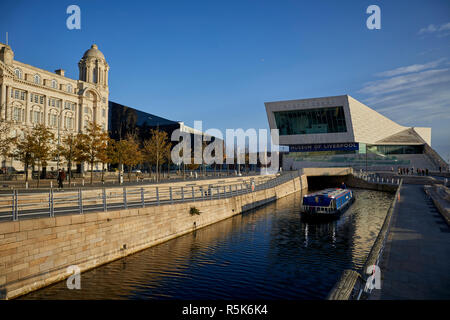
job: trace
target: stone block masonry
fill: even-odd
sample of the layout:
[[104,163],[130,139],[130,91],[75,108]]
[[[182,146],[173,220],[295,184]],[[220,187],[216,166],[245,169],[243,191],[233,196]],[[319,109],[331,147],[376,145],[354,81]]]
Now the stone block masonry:
[[[3,299],[11,299],[56,282],[63,280],[68,277],[67,266],[77,265],[82,272],[190,232],[197,228],[201,228],[233,216],[296,192],[307,189],[307,176],[301,176],[269,189],[257,191],[224,199],[192,202],[132,209],[62,216],[0,223],[0,293]],[[200,215],[190,215],[190,209],[193,205],[200,211]]]

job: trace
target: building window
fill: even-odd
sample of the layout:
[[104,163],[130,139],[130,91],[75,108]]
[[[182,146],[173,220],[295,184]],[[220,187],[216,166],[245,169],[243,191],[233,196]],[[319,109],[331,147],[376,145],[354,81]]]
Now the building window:
[[56,89],[57,87],[57,81],[56,80],[52,80],[51,85],[52,88]]
[[36,84],[40,84],[41,83],[40,76],[38,75],[34,75],[34,83]]
[[58,118],[57,114],[56,114],[53,113],[49,115],[49,126],[54,128],[57,127],[58,123]]
[[25,100],[25,93],[23,90],[20,95],[20,99],[23,100]]
[[309,109],[302,110],[282,111],[274,112],[275,121],[281,135],[319,134],[322,133],[332,133],[347,132],[344,111],[342,106],[337,107],[333,107]]
[[41,110],[31,110],[30,113],[30,117],[33,123],[37,124],[43,122],[43,117],[41,112],[39,111]]
[[17,99],[19,99],[19,91],[17,90],[15,90],[14,94],[14,98]]
[[67,115],[66,113],[65,120],[65,128],[69,130],[72,130],[74,126],[74,119],[72,115],[73,114],[68,113]]
[[24,109],[20,107],[14,107],[13,112],[13,120],[20,122],[22,122],[24,119]]
[[67,91],[68,93],[72,93],[73,92],[73,88],[72,85],[68,84],[67,87]]
[[22,71],[20,69],[16,68],[15,71],[16,76],[20,79],[22,79]]
[[44,104],[44,96],[40,96],[40,104]]

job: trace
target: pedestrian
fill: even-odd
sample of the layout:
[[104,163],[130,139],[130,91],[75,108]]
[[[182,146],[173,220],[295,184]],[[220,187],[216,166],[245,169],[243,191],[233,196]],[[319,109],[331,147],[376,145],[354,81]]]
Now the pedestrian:
[[346,186],[344,182],[342,182],[340,188],[342,189],[346,189]]
[[426,168],[426,176],[430,175],[429,174],[429,170],[430,169]]
[[439,167],[439,171],[441,174],[441,169],[442,169],[440,165]]
[[65,172],[61,169],[59,169],[57,180],[58,182],[58,187],[59,189],[63,189],[63,182],[65,178]]
[[409,175],[409,168],[406,168],[406,175]]

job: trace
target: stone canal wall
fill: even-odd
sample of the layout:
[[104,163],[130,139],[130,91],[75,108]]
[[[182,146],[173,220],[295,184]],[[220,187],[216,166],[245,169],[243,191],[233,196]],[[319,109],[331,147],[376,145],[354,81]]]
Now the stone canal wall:
[[[62,280],[70,276],[67,270],[68,266],[77,265],[82,272],[190,232],[197,228],[204,227],[296,192],[307,189],[307,178],[303,175],[271,188],[223,199],[153,206],[143,208],[61,216],[0,223],[0,287],[2,298],[10,299]],[[199,210],[200,214],[191,215],[189,209],[194,206]]]

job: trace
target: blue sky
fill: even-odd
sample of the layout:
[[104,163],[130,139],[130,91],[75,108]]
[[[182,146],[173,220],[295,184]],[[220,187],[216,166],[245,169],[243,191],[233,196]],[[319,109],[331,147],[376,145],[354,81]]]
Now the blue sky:
[[[6,30],[17,60],[49,70],[65,69],[68,77],[78,78],[77,62],[92,43],[96,43],[104,54],[111,68],[109,76],[110,100],[191,125],[194,120],[203,120],[204,128],[269,128],[263,102],[348,94],[403,125],[432,126],[432,145],[447,160],[450,155],[450,0],[408,1],[255,1],[120,1],[2,1],[0,23],[0,41],[4,43]],[[71,3],[81,7],[81,30],[67,30],[66,25],[66,9]],[[366,7],[376,3],[381,9],[381,30],[366,29]]]

